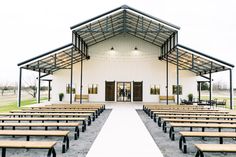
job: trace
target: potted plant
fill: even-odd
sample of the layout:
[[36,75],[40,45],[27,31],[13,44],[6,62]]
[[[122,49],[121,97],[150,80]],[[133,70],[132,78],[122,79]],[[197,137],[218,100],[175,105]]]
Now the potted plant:
[[188,94],[188,101],[191,102],[193,101],[193,94]]
[[64,96],[64,94],[63,93],[59,93],[59,101],[63,101],[62,100]]

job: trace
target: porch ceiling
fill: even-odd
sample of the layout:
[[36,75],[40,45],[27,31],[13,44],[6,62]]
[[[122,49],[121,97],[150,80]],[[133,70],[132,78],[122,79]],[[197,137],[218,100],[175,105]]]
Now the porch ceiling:
[[230,69],[234,67],[235,66],[231,64],[218,59],[205,54],[187,47],[182,45],[178,44],[176,48],[175,49],[166,55],[162,57],[159,58],[165,60],[167,60],[167,56],[168,54],[168,62],[173,64],[176,65],[177,65],[177,49],[178,51],[178,57],[180,70],[189,70],[195,73],[197,74],[195,75],[203,75],[207,74],[212,73],[223,71]]

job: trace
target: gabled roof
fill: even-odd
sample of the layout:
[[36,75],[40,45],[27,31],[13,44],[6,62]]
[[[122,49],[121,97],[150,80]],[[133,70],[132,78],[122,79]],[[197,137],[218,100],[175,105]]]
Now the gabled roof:
[[180,29],[180,27],[142,12],[136,9],[130,7],[126,5],[122,5],[124,6],[119,7],[90,19],[78,24],[71,27],[72,30],[77,32],[80,36],[86,43],[89,47],[95,44],[122,33],[127,33],[144,40],[153,44],[157,46],[161,47],[166,40]]

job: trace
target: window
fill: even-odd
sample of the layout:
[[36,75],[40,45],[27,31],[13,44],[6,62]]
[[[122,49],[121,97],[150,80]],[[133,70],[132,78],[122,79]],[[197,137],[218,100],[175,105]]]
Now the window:
[[[172,87],[172,91],[173,95],[177,95],[177,85],[173,85]],[[182,85],[179,85],[179,95],[182,95]]]
[[151,95],[159,95],[160,93],[160,87],[157,85],[151,85],[150,92]]
[[[70,94],[71,90],[71,88],[70,84],[67,84],[66,87],[66,93],[69,94]],[[76,86],[72,85],[72,94],[75,94],[76,92],[75,87]]]
[[88,86],[88,94],[97,94],[98,92],[98,85],[96,84],[91,84],[89,85]]

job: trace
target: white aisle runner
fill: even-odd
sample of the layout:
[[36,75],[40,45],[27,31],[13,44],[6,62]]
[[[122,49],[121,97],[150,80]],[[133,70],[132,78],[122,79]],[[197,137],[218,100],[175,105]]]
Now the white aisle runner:
[[132,105],[135,104],[116,104],[107,120],[98,136],[94,142],[90,150],[87,155],[87,157],[163,157],[159,149],[152,138],[142,121]]

